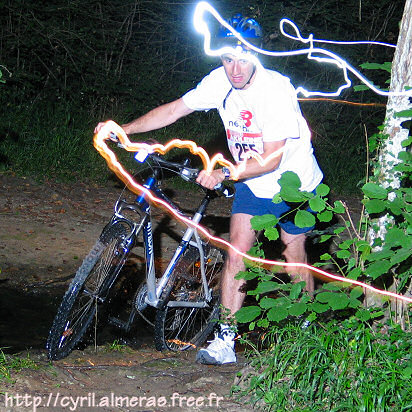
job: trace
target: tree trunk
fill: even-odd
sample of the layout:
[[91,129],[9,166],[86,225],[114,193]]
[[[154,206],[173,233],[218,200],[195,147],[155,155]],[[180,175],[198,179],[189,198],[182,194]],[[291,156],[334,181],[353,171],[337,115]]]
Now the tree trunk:
[[[389,96],[387,104],[384,133],[388,138],[384,140],[379,156],[379,163],[381,168],[379,176],[379,182],[383,187],[396,189],[400,187],[400,175],[392,169],[399,161],[398,156],[400,152],[406,150],[402,146],[402,142],[408,138],[409,134],[409,130],[402,127],[402,123],[411,118],[395,117],[395,113],[412,109],[412,104],[409,96]],[[405,91],[406,86],[412,87],[412,0],[406,0],[397,46],[393,59],[390,88],[390,92],[400,92]],[[385,237],[387,225],[391,223],[391,217],[387,215],[380,218],[378,222],[379,230],[375,233],[372,229],[369,234],[371,242],[377,237],[384,239]],[[404,305],[395,302],[393,308],[403,320]],[[369,292],[367,295],[367,305],[371,305],[378,303]],[[393,200],[395,195],[393,192],[389,194],[389,200]],[[411,295],[411,282],[407,293]],[[393,291],[397,290],[395,281],[393,285]]]

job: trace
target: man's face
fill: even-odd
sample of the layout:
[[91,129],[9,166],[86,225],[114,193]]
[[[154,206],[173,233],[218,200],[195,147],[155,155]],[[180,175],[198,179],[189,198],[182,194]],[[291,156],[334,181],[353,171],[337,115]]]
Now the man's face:
[[240,56],[236,56],[232,54],[224,54],[221,58],[224,69],[228,79],[234,88],[239,89],[247,89],[251,85],[253,81],[255,76],[254,69],[254,63],[245,57]]

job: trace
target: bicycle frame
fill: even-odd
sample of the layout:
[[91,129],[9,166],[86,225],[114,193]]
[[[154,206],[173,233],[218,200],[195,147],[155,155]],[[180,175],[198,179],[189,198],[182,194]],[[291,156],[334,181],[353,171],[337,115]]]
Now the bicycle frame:
[[[142,230],[144,248],[145,252],[147,294],[145,298],[145,303],[153,307],[158,308],[161,303],[160,297],[176,265],[187,248],[189,244],[197,248],[200,256],[200,267],[205,300],[201,302],[191,302],[182,300],[176,301],[169,301],[167,306],[196,307],[206,307],[212,298],[212,292],[207,283],[205,269],[205,259],[202,241],[195,228],[190,226],[186,229],[180,242],[161,278],[157,282],[155,270],[155,258],[152,227],[151,212],[151,206],[147,199],[147,195],[144,192],[137,197],[135,203],[128,203],[123,200],[119,200],[115,206],[115,212],[109,224],[113,225],[119,222],[125,222],[131,229],[130,234],[124,239],[122,247],[130,251],[134,246],[134,241]],[[179,214],[183,215],[183,213],[176,204],[173,203],[158,186],[156,176],[154,175],[146,179],[143,186],[151,191],[159,198],[166,202]],[[207,191],[205,196],[191,220],[194,224],[198,224],[203,217],[207,206],[212,198],[217,196],[211,191]],[[132,221],[122,213],[126,208],[137,213],[140,218],[138,222]]]

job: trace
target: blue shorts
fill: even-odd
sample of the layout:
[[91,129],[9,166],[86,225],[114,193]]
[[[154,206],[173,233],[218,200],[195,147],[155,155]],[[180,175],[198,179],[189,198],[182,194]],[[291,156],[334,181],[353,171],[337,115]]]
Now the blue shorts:
[[[271,199],[256,197],[245,183],[235,183],[236,192],[232,207],[232,214],[243,213],[254,216],[258,216],[266,214],[270,214],[274,215],[280,220],[278,224],[286,233],[295,235],[308,232],[314,228],[312,227],[298,228],[293,221],[293,215],[288,215],[282,219],[282,215],[291,210],[291,207],[284,201],[278,204],[273,203]],[[308,211],[312,212],[309,208]]]

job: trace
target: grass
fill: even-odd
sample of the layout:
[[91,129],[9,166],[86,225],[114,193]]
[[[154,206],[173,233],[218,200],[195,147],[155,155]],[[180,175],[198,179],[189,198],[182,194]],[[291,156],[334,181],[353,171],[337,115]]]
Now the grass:
[[125,344],[120,343],[120,341],[116,339],[111,343],[107,343],[105,346],[104,351],[107,352],[119,352],[121,353],[130,352],[130,348]]
[[2,349],[0,349],[0,382],[5,381],[12,382],[12,373],[21,371],[23,369],[32,369],[36,370],[40,367],[31,359],[28,353],[25,358],[17,355],[8,355],[4,353]]
[[392,411],[398,412],[412,410],[412,387],[411,383],[412,367],[412,336],[397,326],[385,331],[377,332],[362,323],[353,320],[341,323],[333,322],[323,325],[315,325],[303,330],[295,325],[271,329],[266,338],[266,349],[259,354],[253,351],[250,360],[255,372],[248,382],[247,388],[239,386],[234,387],[234,392],[241,396],[247,396],[250,402],[258,404],[271,411],[363,411],[367,412]]

